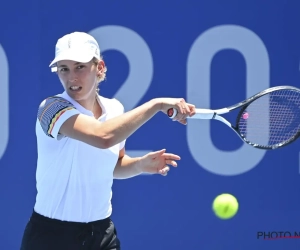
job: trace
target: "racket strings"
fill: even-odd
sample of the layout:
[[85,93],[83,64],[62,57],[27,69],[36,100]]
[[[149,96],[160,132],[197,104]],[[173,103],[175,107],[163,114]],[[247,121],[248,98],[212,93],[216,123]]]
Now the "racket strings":
[[264,95],[252,102],[243,112],[240,116],[238,123],[238,128],[240,133],[245,139],[247,141],[254,144],[258,144],[264,147],[272,147],[278,144],[287,143],[293,139],[296,136],[300,129],[300,92],[292,90],[286,90],[282,89]]

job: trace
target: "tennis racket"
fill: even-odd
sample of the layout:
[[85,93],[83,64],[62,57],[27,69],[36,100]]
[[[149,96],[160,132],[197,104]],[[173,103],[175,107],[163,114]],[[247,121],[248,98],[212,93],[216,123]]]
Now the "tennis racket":
[[[212,119],[220,121],[224,123],[236,132],[237,135],[246,143],[256,148],[268,150],[271,149],[276,149],[285,146],[294,141],[300,136],[300,89],[290,86],[276,86],[262,91],[243,101],[234,105],[224,108],[215,110],[207,109],[196,109],[196,114],[188,119]],[[220,115],[239,109],[234,125]],[[168,110],[167,114],[172,119],[176,116],[178,111],[172,108]]]

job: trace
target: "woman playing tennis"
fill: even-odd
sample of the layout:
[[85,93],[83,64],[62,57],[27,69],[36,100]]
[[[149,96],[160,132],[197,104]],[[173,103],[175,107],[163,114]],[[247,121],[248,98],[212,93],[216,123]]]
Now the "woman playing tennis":
[[126,179],[145,173],[167,175],[170,166],[177,166],[176,161],[181,159],[178,155],[167,153],[163,150],[153,152],[138,158],[131,158],[125,154],[125,140],[157,113],[161,111],[166,113],[168,109],[173,108],[179,110],[175,120],[186,125],[186,118],[195,114],[195,106],[187,103],[181,98],[155,98],[128,112],[124,113],[124,109],[121,103],[115,99],[108,99],[98,94],[98,84],[105,79],[107,69],[101,56],[97,41],[87,33],[77,32],[65,35],[58,40],[56,46],[55,57],[49,66],[56,72],[64,88],[63,93],[45,99],[39,106],[36,127],[38,154],[36,177],[37,185],[37,194],[33,212],[25,229],[21,246],[21,250],[77,250],[81,249],[102,250],[115,250],[120,249],[120,243],[113,223],[110,218],[112,211],[111,200],[113,179]]

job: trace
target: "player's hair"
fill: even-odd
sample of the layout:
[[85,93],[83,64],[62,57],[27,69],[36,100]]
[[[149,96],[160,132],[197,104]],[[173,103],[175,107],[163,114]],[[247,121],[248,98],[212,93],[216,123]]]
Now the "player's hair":
[[[106,64],[105,66],[102,74],[98,76],[98,86],[96,91],[99,92],[99,89],[100,83],[106,79],[106,75],[107,69]],[[100,60],[94,57],[92,60],[95,65],[98,65],[99,61],[104,59],[102,58],[104,57],[100,56],[101,59]]]

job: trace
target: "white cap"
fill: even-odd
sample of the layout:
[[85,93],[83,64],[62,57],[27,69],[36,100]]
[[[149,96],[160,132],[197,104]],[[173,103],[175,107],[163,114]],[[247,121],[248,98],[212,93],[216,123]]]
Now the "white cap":
[[[78,62],[86,63],[90,61],[94,58],[100,59],[100,51],[99,46],[96,40],[90,35],[86,33],[82,32],[73,32],[62,37],[57,41],[55,51],[55,56],[54,60],[50,63],[49,68],[59,61],[64,60],[70,60]],[[57,71],[56,70],[51,71]]]

